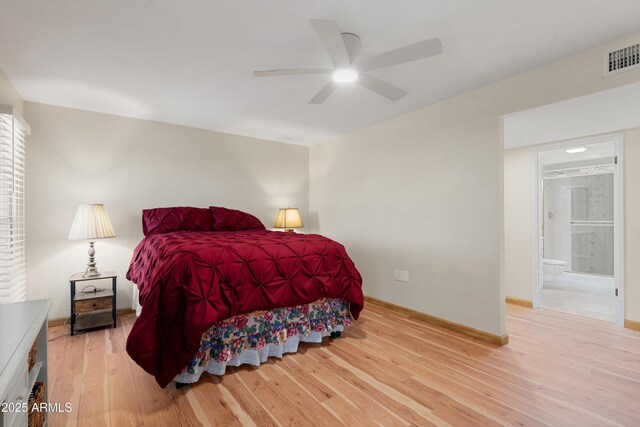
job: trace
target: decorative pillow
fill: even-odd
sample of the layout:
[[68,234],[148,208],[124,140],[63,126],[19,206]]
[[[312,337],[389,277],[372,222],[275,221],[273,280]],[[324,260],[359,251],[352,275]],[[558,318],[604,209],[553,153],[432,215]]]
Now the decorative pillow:
[[252,215],[242,211],[220,207],[210,207],[211,212],[213,219],[213,231],[231,231],[254,230],[264,230],[266,229],[259,219]]
[[206,208],[184,207],[168,207],[143,210],[143,232],[145,236],[176,231],[211,231],[213,228],[213,219],[210,210]]

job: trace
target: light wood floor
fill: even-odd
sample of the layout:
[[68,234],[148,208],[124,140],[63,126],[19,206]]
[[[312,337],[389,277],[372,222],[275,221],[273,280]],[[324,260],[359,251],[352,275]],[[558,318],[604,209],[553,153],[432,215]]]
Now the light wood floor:
[[[118,328],[101,330],[73,337],[63,336],[50,342],[50,402],[72,402],[73,410],[70,414],[51,414],[51,425],[107,426],[288,425],[386,425],[528,425],[589,426],[640,425],[640,333],[601,321],[584,319],[544,309],[537,310],[508,304],[507,321],[510,343],[502,348],[479,342],[369,304],[355,326],[339,339],[319,345],[303,344],[300,352],[253,368],[232,369],[222,378],[205,375],[198,384],[179,390],[171,385],[163,390],[125,353],[125,338],[134,320],[132,315],[122,317]],[[62,326],[50,330],[51,337],[66,333]]]

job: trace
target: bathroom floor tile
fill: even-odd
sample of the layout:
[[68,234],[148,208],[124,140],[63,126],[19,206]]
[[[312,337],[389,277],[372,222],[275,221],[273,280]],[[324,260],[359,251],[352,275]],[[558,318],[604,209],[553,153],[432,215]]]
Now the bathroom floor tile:
[[606,295],[583,292],[573,290],[553,289],[542,288],[540,296],[540,306],[546,308],[596,319],[615,322],[615,297],[612,295]]

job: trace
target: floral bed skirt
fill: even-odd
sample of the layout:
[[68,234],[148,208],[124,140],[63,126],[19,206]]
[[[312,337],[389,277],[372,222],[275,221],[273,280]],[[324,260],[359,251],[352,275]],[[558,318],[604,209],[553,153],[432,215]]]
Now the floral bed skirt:
[[193,383],[198,381],[203,372],[219,375],[224,375],[227,366],[238,366],[244,364],[258,365],[265,362],[269,356],[281,358],[283,354],[297,352],[299,342],[321,342],[323,337],[335,332],[342,332],[344,328],[352,325],[353,319],[350,313],[348,301],[341,299],[321,298],[313,303],[264,311],[258,311],[232,317],[216,324],[203,334],[199,350],[194,357],[187,365],[182,373],[175,377],[175,381],[182,383]]

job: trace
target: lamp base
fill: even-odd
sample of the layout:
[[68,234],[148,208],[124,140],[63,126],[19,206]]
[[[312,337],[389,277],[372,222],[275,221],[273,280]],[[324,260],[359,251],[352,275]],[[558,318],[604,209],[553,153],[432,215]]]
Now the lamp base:
[[89,252],[88,250],[89,259],[85,273],[84,272],[83,277],[87,278],[88,277],[92,277],[101,276],[96,266],[95,259],[95,255],[94,242],[90,240],[89,245]]
[[91,277],[96,277],[101,275],[101,273],[96,269],[90,270],[88,267],[87,269],[83,275],[82,277],[86,278]]
[[294,229],[292,228],[288,228],[290,229],[285,229],[284,232],[287,233],[295,233]]

